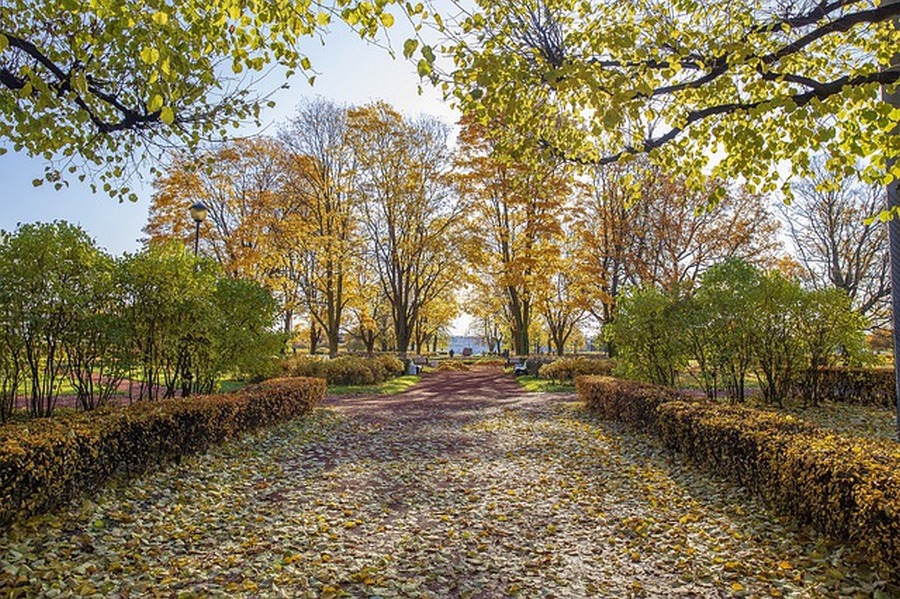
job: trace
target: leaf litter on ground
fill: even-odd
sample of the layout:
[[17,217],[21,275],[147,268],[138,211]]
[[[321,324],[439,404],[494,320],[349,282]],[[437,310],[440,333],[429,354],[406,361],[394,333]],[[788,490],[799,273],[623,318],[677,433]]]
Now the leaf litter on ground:
[[594,418],[574,402],[523,393],[522,401],[500,404],[480,400],[475,391],[468,407],[422,419],[396,414],[373,418],[321,409],[308,418],[226,444],[146,476],[107,487],[94,498],[18,525],[0,539],[0,596],[193,597],[858,597],[889,596],[895,593],[843,548],[778,520],[740,488],[708,477],[664,451],[651,439]]

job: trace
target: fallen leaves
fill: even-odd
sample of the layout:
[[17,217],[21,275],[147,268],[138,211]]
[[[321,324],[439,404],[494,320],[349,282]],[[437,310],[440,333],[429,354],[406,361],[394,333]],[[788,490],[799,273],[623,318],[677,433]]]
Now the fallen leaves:
[[836,547],[780,523],[740,489],[709,479],[663,452],[649,439],[596,420],[569,403],[549,403],[531,396],[505,409],[473,397],[470,405],[451,413],[436,411],[431,419],[404,420],[403,414],[350,418],[322,409],[306,420],[240,439],[141,479],[110,486],[93,500],[18,526],[0,540],[0,594],[25,596],[192,597],[446,597],[867,596],[892,592]]

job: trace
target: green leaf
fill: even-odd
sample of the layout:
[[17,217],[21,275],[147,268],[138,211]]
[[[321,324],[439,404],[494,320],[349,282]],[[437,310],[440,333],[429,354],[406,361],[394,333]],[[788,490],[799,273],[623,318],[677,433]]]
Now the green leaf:
[[418,47],[419,43],[418,39],[408,39],[404,42],[403,49],[403,54],[406,59],[410,59]]
[[167,125],[171,125],[174,121],[174,113],[171,107],[165,106],[160,109],[160,120]]
[[148,64],[155,64],[158,60],[160,55],[158,49],[151,47],[146,47],[141,50],[140,56],[143,61]]

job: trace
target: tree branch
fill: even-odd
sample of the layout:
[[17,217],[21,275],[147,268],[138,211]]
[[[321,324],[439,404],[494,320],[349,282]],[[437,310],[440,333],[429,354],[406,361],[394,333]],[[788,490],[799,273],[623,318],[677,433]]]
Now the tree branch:
[[[674,140],[691,125],[714,116],[720,116],[754,109],[769,103],[773,99],[769,99],[753,102],[719,104],[688,112],[684,124],[679,127],[674,127],[663,135],[645,140],[640,147],[628,146],[619,152],[596,159],[587,159],[561,152],[545,139],[540,142],[542,148],[548,150],[556,156],[569,162],[584,165],[604,165],[616,162],[625,156],[648,152]],[[847,76],[825,83],[819,83],[815,89],[787,97],[799,108],[817,99],[821,101],[838,94],[846,87],[853,87],[871,84],[892,85],[900,80],[900,70],[888,70],[854,77]]]
[[[120,131],[145,128],[160,121],[160,111],[146,113],[129,108],[117,100],[116,96],[105,92],[94,83],[89,81],[88,91],[90,95],[111,107],[123,117],[117,122],[108,122],[99,117],[82,96],[75,93],[72,102],[85,113],[102,135]],[[60,97],[74,91],[71,86],[70,74],[47,57],[39,48],[29,41],[8,33],[3,33],[9,42],[9,46],[19,50],[45,68],[56,81],[47,81],[48,86]],[[22,90],[28,81],[24,79],[3,68],[0,72],[0,84],[12,90]]]

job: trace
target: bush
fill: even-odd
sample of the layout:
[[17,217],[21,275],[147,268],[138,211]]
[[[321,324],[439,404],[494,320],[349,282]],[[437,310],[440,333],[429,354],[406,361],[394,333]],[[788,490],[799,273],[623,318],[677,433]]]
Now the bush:
[[581,377],[576,380],[579,394],[589,407],[603,415],[658,434],[667,447],[681,452],[712,472],[729,478],[759,494],[778,510],[838,540],[854,545],[867,555],[872,564],[895,582],[900,581],[900,446],[890,441],[874,441],[830,434],[792,416],[735,406],[727,406],[697,401],[666,388],[603,377]]
[[382,380],[386,380],[404,375],[406,371],[402,360],[395,356],[387,354],[382,354],[374,357],[373,359],[383,373]]
[[656,411],[658,406],[674,400],[692,401],[691,396],[656,384],[624,380],[600,376],[583,376],[576,378],[576,388],[579,399],[585,402],[587,407],[606,419],[618,421],[648,432],[658,432]]
[[462,361],[458,360],[443,360],[438,363],[436,370],[439,371],[470,371],[471,367]]
[[6,526],[15,520],[48,510],[81,494],[90,492],[116,472],[139,473],[152,466],[175,460],[246,432],[295,418],[309,412],[325,394],[325,383],[322,379],[294,378],[270,380],[230,395],[212,395],[137,403],[130,406],[112,406],[88,413],[76,413],[56,418],[31,421],[26,424],[9,424],[0,429],[0,526]]
[[606,359],[591,359],[583,357],[574,357],[558,359],[551,363],[543,365],[539,370],[540,378],[558,381],[574,381],[577,376],[588,375],[598,375],[607,376],[611,375],[614,367],[614,361]]
[[381,355],[374,357],[367,357],[346,355],[331,359],[322,359],[299,355],[291,357],[284,361],[283,368],[285,376],[301,376],[325,378],[329,385],[366,385],[379,384],[394,377],[402,375],[405,371],[403,361],[393,356],[387,355]]
[[556,357],[542,356],[529,356],[525,362],[526,373],[531,376],[535,377],[539,377],[539,372],[543,366],[550,364],[556,360]]
[[821,400],[890,407],[894,405],[895,382],[893,369],[883,368],[822,368],[815,371],[807,371],[804,376],[795,382],[795,392],[806,401],[814,404]]

